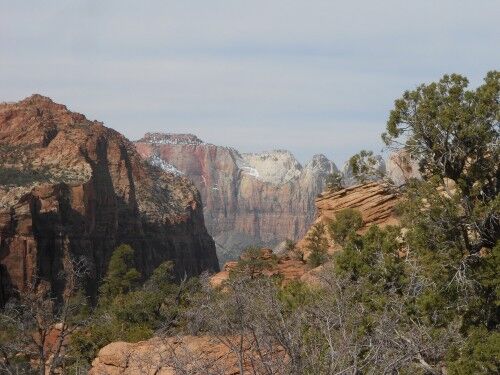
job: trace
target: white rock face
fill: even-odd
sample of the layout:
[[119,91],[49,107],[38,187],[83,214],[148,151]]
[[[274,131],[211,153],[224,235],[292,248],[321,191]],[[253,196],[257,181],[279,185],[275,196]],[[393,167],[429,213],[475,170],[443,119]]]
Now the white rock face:
[[[142,156],[165,169],[174,167],[194,182],[202,197],[206,227],[216,242],[219,260],[223,263],[227,260],[236,258],[248,245],[272,247],[287,239],[297,240],[301,238],[315,219],[316,215],[314,202],[317,195],[324,190],[326,176],[330,173],[337,171],[337,167],[323,155],[316,155],[303,167],[290,152],[281,150],[259,153],[241,154],[233,148],[208,144],[193,136],[164,134],[149,134],[136,143],[136,147]],[[161,165],[155,155],[165,163]]]
[[325,176],[331,173],[339,171],[334,162],[330,161],[326,156],[321,154],[318,154],[313,156],[312,160],[306,164],[302,172],[304,174],[316,175],[319,173]]
[[262,181],[271,183],[276,185],[280,185],[299,177],[302,171],[302,167],[300,164],[290,152],[285,150],[276,150],[267,152],[242,154],[242,158],[238,166],[242,169],[243,173],[250,175],[259,179]]
[[419,171],[418,162],[409,155],[403,150],[399,150],[388,157],[386,164],[386,175],[392,182],[398,186],[404,185],[409,179],[414,178],[421,178],[421,175]]

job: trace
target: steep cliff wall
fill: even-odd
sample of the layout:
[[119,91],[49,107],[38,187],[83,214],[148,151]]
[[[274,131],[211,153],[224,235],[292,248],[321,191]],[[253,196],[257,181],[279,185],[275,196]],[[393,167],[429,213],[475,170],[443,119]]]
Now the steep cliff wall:
[[207,269],[218,270],[214,242],[205,229],[199,193],[188,179],[144,162],[130,142],[120,134],[96,121],[91,122],[82,115],[68,111],[66,107],[39,95],[35,95],[18,103],[0,105],[0,304],[15,290],[22,290],[26,283],[35,280],[39,287],[49,288],[56,296],[64,289],[64,280],[59,277],[71,259],[83,257],[91,268],[85,284],[88,293],[94,296],[113,249],[121,243],[128,243],[136,250],[136,267],[146,276],[164,260],[173,260],[178,274],[196,275]]
[[256,154],[241,154],[235,149],[207,144],[192,135],[149,133],[135,144],[138,152],[153,164],[160,165],[167,170],[174,170],[190,178],[201,192],[204,208],[205,221],[209,232],[214,238],[218,246],[218,252],[221,263],[235,257],[248,245],[274,246],[287,238],[297,239],[302,236],[315,218],[314,198],[323,190],[326,175],[337,170],[336,166],[323,155],[317,155],[303,168],[290,152],[281,150]]
[[[378,225],[382,227],[388,225],[397,225],[399,221],[395,213],[395,207],[401,197],[398,192],[387,185],[375,182],[350,187],[336,192],[324,192],[317,197],[315,202],[317,218],[314,223],[329,223],[340,210],[351,208],[358,210],[363,218],[363,226],[359,232],[364,232],[370,225]],[[311,270],[305,261],[309,255],[307,234],[297,242],[297,248],[304,253],[304,259],[298,258],[294,252],[284,251],[275,255],[275,261],[271,263],[271,267],[257,272],[266,276],[281,275],[283,284],[296,279],[315,282],[314,274],[322,267]],[[212,285],[220,285],[228,279],[231,271],[236,269],[238,262],[230,261],[225,264],[221,271],[211,277]],[[325,234],[328,244],[328,253],[342,249],[331,237],[328,230]],[[260,257],[262,261],[270,260],[272,253],[272,249],[261,249]]]

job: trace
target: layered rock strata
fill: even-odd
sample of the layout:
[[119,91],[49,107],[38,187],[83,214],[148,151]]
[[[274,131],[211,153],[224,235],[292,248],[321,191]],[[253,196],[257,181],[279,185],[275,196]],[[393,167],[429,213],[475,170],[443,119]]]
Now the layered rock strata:
[[290,152],[281,150],[256,154],[240,154],[236,149],[204,143],[194,135],[149,133],[135,143],[139,153],[153,164],[160,165],[167,170],[174,170],[190,178],[200,191],[204,205],[204,215],[208,231],[214,238],[218,247],[219,257],[222,263],[229,259],[235,259],[246,246],[253,245],[273,247],[287,238],[296,240],[301,238],[315,218],[314,202],[316,195],[324,189],[326,176],[337,169],[335,164],[322,155],[317,155],[303,167]]
[[[335,192],[325,191],[316,198],[317,217],[314,224],[319,223],[326,224],[334,219],[338,212],[348,208],[357,210],[361,213],[363,221],[363,225],[359,232],[364,232],[369,226],[376,225],[383,227],[389,225],[396,225],[400,223],[395,211],[395,208],[401,198],[397,188],[383,183],[375,182],[363,184],[355,185]],[[340,249],[330,236],[329,231],[326,231],[330,252]],[[297,246],[303,250],[307,250],[307,234],[298,242]]]
[[27,284],[34,283],[48,290],[55,296],[60,295],[65,286],[61,273],[71,267],[71,260],[83,259],[89,267],[84,287],[89,295],[95,296],[99,280],[103,278],[112,250],[121,243],[129,243],[135,250],[136,266],[145,277],[164,260],[173,260],[177,274],[197,275],[204,270],[218,270],[214,242],[205,229],[200,196],[196,189],[188,179],[144,162],[130,142],[117,132],[53,102],[49,98],[34,95],[18,103],[0,105],[0,305],[15,291],[22,291]]

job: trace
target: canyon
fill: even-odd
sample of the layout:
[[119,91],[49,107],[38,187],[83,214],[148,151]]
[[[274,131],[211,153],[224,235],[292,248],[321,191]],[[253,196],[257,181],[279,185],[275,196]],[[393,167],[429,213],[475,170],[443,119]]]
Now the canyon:
[[219,270],[214,242],[205,228],[200,196],[196,188],[187,178],[144,162],[131,142],[119,133],[68,109],[46,97],[34,95],[17,103],[4,103],[0,105],[0,306],[14,293],[33,285],[55,297],[61,296],[65,288],[65,282],[60,274],[71,269],[73,260],[80,259],[86,263],[88,270],[84,284],[85,292],[95,298],[99,282],[105,273],[113,248],[122,243],[130,244],[135,250],[135,264],[145,278],[163,261],[170,260],[174,262],[176,276],[197,275],[206,270],[215,271]]
[[314,200],[324,189],[327,175],[338,170],[335,164],[323,155],[316,155],[305,166],[301,165],[289,151],[280,150],[258,153],[241,153],[233,148],[209,144],[190,134],[147,133],[143,138],[135,142],[138,152],[153,165],[159,165],[165,170],[184,175],[193,181],[201,194],[206,226],[216,243],[219,260],[221,264],[228,260],[237,258],[245,247],[252,245],[264,246],[273,248],[286,239],[297,240],[302,237],[315,218]]
[[[195,336],[185,335],[173,337],[155,337],[149,340],[136,343],[114,342],[102,348],[93,362],[90,374],[97,375],[119,374],[124,375],[155,374],[176,374],[179,369],[189,368],[192,374],[218,373],[223,374],[239,374],[235,352],[229,349],[238,342],[237,337]],[[373,225],[378,225],[382,227],[400,223],[394,209],[401,196],[385,184],[375,182],[354,186],[335,192],[325,192],[314,199],[317,215],[315,223],[325,223],[335,218],[335,214],[344,209],[349,208],[358,210],[363,218],[363,225],[359,232],[363,232]],[[332,264],[328,263],[312,269],[306,262],[294,258],[292,254],[285,252],[276,256],[271,267],[260,270],[259,275],[269,277],[279,277],[284,285],[298,279],[312,287],[321,285],[323,271]],[[211,277],[210,281],[213,287],[223,287],[229,279],[231,273],[237,269],[237,261],[231,261],[226,263],[222,270]],[[244,370],[251,373],[253,369],[250,364],[260,362],[252,340],[245,340],[243,347]],[[280,347],[276,346],[274,351],[265,360],[275,368],[274,373],[281,373],[279,370],[287,360]],[[273,254],[271,249],[261,249],[259,257],[264,261],[272,260]],[[328,236],[329,253],[341,250],[339,246]],[[305,236],[297,244],[298,248],[307,254],[307,240]]]

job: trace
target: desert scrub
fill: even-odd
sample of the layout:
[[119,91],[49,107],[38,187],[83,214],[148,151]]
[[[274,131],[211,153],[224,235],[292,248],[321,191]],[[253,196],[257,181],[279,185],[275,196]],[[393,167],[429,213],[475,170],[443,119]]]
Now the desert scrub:
[[0,185],[9,186],[19,186],[28,185],[34,183],[48,182],[51,178],[51,174],[47,171],[42,169],[43,170],[26,169],[22,170],[13,168],[5,167],[0,166]]
[[0,144],[0,159],[3,164],[13,164],[24,163],[28,161],[30,152],[33,150],[34,146],[30,144],[13,145],[5,144]]

